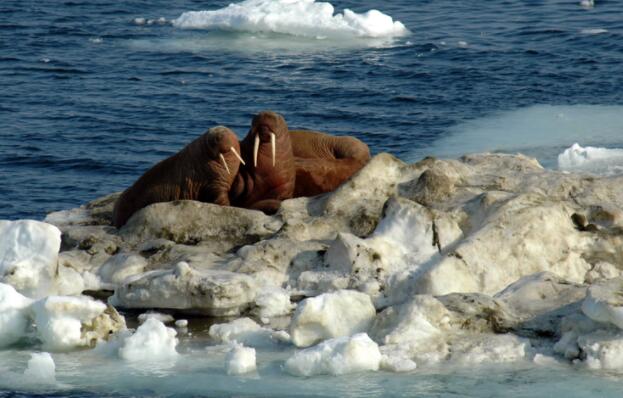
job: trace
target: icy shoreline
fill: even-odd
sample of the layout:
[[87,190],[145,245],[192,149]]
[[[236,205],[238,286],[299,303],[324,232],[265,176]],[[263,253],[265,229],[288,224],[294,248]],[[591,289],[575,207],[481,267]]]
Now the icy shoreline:
[[[535,160],[519,155],[485,154],[444,161],[429,158],[410,165],[386,154],[380,154],[349,182],[328,195],[285,201],[277,216],[267,216],[259,212],[188,201],[152,205],[137,213],[119,232],[110,223],[114,193],[76,209],[49,214],[44,223],[32,221],[0,222],[0,346],[81,356],[85,349],[97,358],[114,358],[142,369],[165,368],[192,354],[179,347],[179,340],[194,341],[182,320],[174,328],[170,320],[201,316],[217,317],[201,342],[204,355],[218,357],[221,370],[229,375],[250,374],[262,377],[263,357],[274,350],[286,352],[279,362],[283,375],[305,376],[362,372],[417,372],[431,367],[480,365],[522,362],[538,366],[562,364],[587,369],[623,370],[623,316],[621,311],[623,226],[623,177],[599,177],[545,170]],[[160,311],[174,316],[144,316],[136,332],[131,331],[116,310]],[[51,381],[48,357],[33,356],[28,374],[43,374],[42,380]]]

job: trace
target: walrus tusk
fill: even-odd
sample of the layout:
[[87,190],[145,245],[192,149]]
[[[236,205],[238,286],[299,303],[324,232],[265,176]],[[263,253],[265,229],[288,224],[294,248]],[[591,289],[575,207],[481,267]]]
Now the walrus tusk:
[[230,171],[228,167],[225,159],[222,153],[221,152],[220,157],[226,170],[229,175],[231,175]]
[[275,166],[276,150],[276,137],[275,133],[271,131],[270,133],[271,141],[272,159],[272,163],[273,167]]
[[253,153],[254,167],[257,167],[257,160],[259,148],[260,141],[259,134],[256,134],[255,137]]
[[236,148],[232,147],[230,149],[238,160],[244,165],[246,165],[246,163],[244,161],[235,149]]

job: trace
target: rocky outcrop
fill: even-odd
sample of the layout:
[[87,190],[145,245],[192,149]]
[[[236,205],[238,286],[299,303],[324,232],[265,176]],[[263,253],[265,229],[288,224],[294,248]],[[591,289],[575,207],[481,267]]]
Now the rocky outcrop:
[[[109,225],[115,194],[102,198],[76,209],[50,214],[45,221],[61,230],[60,253],[51,253],[47,267],[15,265],[0,269],[28,269],[44,281],[47,277],[61,294],[114,292],[109,302],[118,308],[157,309],[214,316],[257,316],[253,332],[301,347],[336,338],[325,350],[338,353],[354,333],[367,333],[366,347],[379,346],[381,368],[404,372],[425,364],[446,361],[468,364],[480,361],[507,361],[533,358],[536,347],[550,347],[538,355],[556,355],[600,368],[616,368],[623,357],[619,295],[623,256],[623,177],[601,177],[565,173],[543,169],[536,160],[519,155],[489,154],[471,155],[455,160],[426,159],[409,165],[390,155],[380,154],[336,191],[315,197],[286,200],[277,214],[269,217],[258,211],[187,201],[155,204],[140,210],[120,231]],[[26,310],[17,307],[11,309],[19,327]],[[253,344],[254,339],[244,337],[244,344]],[[3,280],[12,283],[6,272]]]

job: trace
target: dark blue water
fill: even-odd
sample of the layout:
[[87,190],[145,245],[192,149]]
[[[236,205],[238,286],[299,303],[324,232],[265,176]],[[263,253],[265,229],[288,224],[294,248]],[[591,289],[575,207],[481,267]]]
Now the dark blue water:
[[[245,34],[176,29],[170,24],[136,25],[134,18],[175,18],[185,11],[224,8],[230,1],[161,0],[66,0],[1,0],[0,11],[0,219],[41,218],[49,211],[73,207],[100,195],[124,189],[154,162],[171,154],[212,125],[226,124],[243,137],[254,113],[267,108],[283,113],[290,125],[356,136],[368,143],[374,152],[389,151],[406,159],[415,150],[423,151],[458,123],[502,110],[511,110],[536,104],[623,104],[623,1],[597,1],[593,10],[580,7],[579,0],[519,1],[333,1],[338,12],[347,7],[359,13],[375,7],[405,24],[412,34],[380,48],[337,45],[329,41],[312,43],[281,36],[263,35],[258,47],[238,44]],[[608,31],[591,35],[582,30],[598,28]]]

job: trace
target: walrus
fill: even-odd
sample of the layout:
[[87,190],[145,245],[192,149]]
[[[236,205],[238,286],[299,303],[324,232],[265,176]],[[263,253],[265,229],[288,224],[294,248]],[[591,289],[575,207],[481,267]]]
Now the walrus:
[[290,130],[290,137],[296,170],[296,179],[293,197],[312,196],[327,192],[333,191],[363,167],[370,159],[370,151],[366,144],[354,137],[346,136],[334,136],[320,132],[308,130]]
[[288,127],[283,116],[268,110],[260,113],[253,118],[251,127],[246,137],[240,144],[242,156],[247,160],[246,165],[242,165],[232,187],[230,194],[231,203],[235,206],[259,210],[269,214],[275,213],[283,200],[291,198],[294,192],[296,172]]
[[113,225],[120,229],[135,212],[153,203],[180,200],[195,200],[223,205],[229,205],[229,191],[239,171],[240,166],[245,164],[240,155],[240,145],[236,134],[225,126],[218,126],[210,129],[174,155],[158,163],[142,175],[132,186],[125,190],[115,203],[113,214]]

